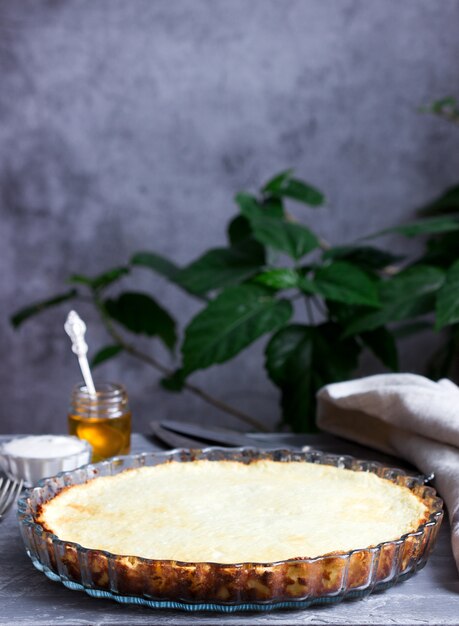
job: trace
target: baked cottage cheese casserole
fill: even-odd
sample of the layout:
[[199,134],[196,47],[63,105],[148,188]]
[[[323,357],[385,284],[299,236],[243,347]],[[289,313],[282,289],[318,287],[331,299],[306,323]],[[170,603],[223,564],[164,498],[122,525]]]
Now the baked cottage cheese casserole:
[[86,588],[106,590],[119,596],[138,596],[148,599],[192,604],[207,603],[248,608],[302,603],[303,606],[324,598],[337,599],[349,594],[361,595],[416,570],[424,564],[441,521],[441,502],[430,487],[424,486],[421,478],[407,477],[403,472],[346,457],[288,451],[228,450],[211,448],[201,451],[176,451],[116,459],[50,479],[20,504],[23,534],[31,558],[65,581],[80,583]]

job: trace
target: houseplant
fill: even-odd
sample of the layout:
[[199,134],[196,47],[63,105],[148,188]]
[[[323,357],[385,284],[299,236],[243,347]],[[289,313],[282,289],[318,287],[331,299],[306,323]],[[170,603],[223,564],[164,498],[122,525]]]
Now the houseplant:
[[[356,369],[363,349],[371,350],[384,367],[394,371],[398,369],[397,338],[429,328],[434,332],[445,329],[446,340],[430,365],[430,375],[438,377],[449,374],[457,349],[459,336],[459,186],[451,189],[421,210],[418,220],[370,235],[351,244],[332,246],[305,224],[303,206],[317,210],[325,200],[319,190],[286,171],[269,180],[256,195],[244,192],[236,195],[237,213],[227,226],[227,246],[209,250],[185,267],[179,267],[171,260],[151,251],[136,252],[127,263],[94,276],[77,274],[70,277],[71,288],[16,312],[11,319],[15,327],[45,309],[79,298],[90,299],[112,339],[112,343],[100,349],[93,359],[93,367],[125,353],[155,368],[161,375],[161,384],[171,392],[187,389],[254,428],[264,429],[264,425],[245,413],[219,400],[188,379],[194,372],[230,360],[263,335],[267,339],[264,364],[268,377],[279,388],[283,423],[296,431],[314,430],[315,393],[324,384],[349,378]],[[160,362],[154,354],[141,351],[128,339],[130,333],[157,338],[172,352],[178,343],[176,323],[172,315],[150,294],[126,290],[110,296],[112,287],[127,284],[130,274],[144,267],[166,278],[184,292],[184,297],[200,298],[203,307],[185,327],[180,347],[180,361],[173,371]],[[373,244],[389,233],[425,239],[425,252],[416,258],[408,258]],[[428,109],[449,119],[459,118],[456,102],[446,98]],[[291,200],[300,210],[290,210]]]

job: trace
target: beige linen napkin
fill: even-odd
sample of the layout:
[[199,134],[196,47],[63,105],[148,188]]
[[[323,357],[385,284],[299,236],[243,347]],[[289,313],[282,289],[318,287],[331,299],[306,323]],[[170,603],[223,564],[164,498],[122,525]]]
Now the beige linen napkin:
[[318,391],[318,427],[323,430],[405,459],[417,467],[425,474],[435,473],[434,483],[447,506],[452,528],[452,544],[454,556],[459,570],[459,387],[447,379],[434,382],[422,376],[411,374],[384,374],[328,385]]

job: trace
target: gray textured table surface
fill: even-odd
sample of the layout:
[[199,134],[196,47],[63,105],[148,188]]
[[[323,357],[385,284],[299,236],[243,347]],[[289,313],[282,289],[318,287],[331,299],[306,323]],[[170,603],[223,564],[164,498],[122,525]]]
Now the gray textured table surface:
[[[459,579],[451,553],[448,522],[444,523],[435,549],[426,567],[412,578],[385,591],[371,595],[363,600],[347,601],[331,607],[313,607],[299,611],[278,611],[267,613],[239,613],[227,615],[207,613],[184,613],[170,610],[164,611],[120,605],[112,601],[94,599],[81,592],[70,591],[59,583],[51,582],[34,568],[26,554],[20,536],[15,514],[11,512],[0,526],[0,626],[15,624],[41,626],[46,624],[70,626],[95,625],[106,626],[163,624],[168,625],[190,624],[201,625],[226,624],[230,625],[259,624],[297,625],[302,624],[376,625],[451,624],[459,625]],[[380,458],[370,451],[321,435],[308,437],[283,436],[286,443],[307,442],[330,451],[349,453],[365,458]],[[133,439],[133,452],[149,450],[155,448],[148,440],[137,434]]]

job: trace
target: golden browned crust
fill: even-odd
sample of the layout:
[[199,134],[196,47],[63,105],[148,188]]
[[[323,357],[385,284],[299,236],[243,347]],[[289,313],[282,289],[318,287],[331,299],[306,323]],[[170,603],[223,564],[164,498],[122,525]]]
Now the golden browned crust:
[[[215,602],[234,603],[297,600],[309,597],[321,597],[361,589],[367,589],[392,577],[395,568],[402,574],[408,567],[410,562],[419,560],[426,550],[429,539],[427,535],[419,539],[414,537],[404,542],[401,549],[393,543],[380,547],[377,556],[370,550],[359,550],[349,555],[330,555],[314,560],[294,560],[270,565],[258,564],[226,565],[207,563],[184,563],[169,561],[150,561],[136,557],[121,557],[109,558],[103,552],[95,550],[86,551],[85,556],[73,545],[67,543],[58,561],[66,567],[60,574],[75,582],[90,581],[92,587],[130,596],[142,596],[162,600],[173,600],[187,602]],[[51,565],[57,572],[53,544],[48,542],[48,551]]]
[[[186,563],[174,561],[144,559],[139,557],[112,555],[100,550],[89,550],[65,541],[55,541],[52,535],[44,535],[48,562],[51,569],[68,580],[127,596],[142,596],[148,599],[181,601],[191,603],[219,603],[280,602],[333,595],[361,590],[371,591],[374,586],[422,566],[434,541],[441,522],[441,514],[434,523],[428,519],[438,508],[438,502],[432,489],[417,485],[411,489],[427,508],[426,517],[420,520],[420,529],[404,538],[348,553],[334,553],[313,559],[301,558],[266,564],[246,563],[231,565],[216,563]],[[40,521],[42,507],[38,507],[35,519],[48,532],[52,532]]]

